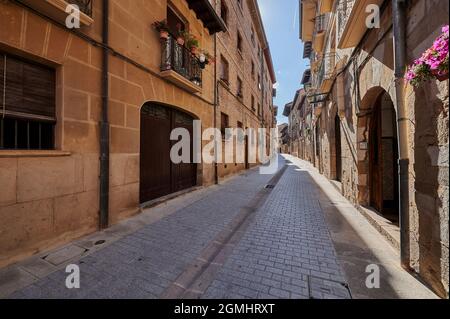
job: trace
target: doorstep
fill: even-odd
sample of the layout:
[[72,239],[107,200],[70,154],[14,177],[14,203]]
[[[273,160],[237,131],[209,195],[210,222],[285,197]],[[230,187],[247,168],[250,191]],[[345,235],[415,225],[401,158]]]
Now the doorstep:
[[370,208],[364,207],[359,205],[355,205],[358,210],[381,235],[398,251],[400,251],[400,228],[387,219],[377,213],[377,212]]
[[334,180],[329,180],[333,187],[341,194],[343,193],[342,188],[342,183],[340,181]]

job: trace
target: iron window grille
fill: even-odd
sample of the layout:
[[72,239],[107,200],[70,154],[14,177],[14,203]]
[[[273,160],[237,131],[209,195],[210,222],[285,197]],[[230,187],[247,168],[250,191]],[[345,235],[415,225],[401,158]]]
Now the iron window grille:
[[92,6],[93,0],[68,0],[67,2],[70,4],[76,5],[79,7],[80,11],[91,17],[92,17]]

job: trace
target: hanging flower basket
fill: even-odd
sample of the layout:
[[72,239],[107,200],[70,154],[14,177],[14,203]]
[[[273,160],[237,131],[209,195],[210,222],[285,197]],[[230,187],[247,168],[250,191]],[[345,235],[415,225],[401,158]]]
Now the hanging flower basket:
[[449,26],[447,25],[442,28],[442,33],[435,41],[432,47],[427,50],[419,59],[415,60],[413,64],[409,66],[406,75],[405,80],[412,85],[417,87],[423,82],[438,78],[439,81],[444,81],[448,79],[449,69]]

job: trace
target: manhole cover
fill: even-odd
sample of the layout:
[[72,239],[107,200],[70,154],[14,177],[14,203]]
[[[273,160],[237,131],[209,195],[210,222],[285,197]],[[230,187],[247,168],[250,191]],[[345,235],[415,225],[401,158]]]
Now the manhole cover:
[[351,292],[347,283],[330,280],[325,279],[313,276],[308,276],[309,291],[310,299],[352,299]]

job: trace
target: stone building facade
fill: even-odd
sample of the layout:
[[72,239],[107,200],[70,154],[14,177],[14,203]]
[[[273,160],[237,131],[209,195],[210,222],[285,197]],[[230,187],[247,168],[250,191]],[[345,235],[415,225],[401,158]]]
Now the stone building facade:
[[302,155],[300,153],[302,149],[303,128],[302,113],[302,108],[306,97],[304,89],[301,89],[297,91],[293,102],[286,104],[283,114],[288,117],[289,121],[289,153],[294,156],[300,157]]
[[[119,0],[67,1],[80,6],[80,29],[68,29],[65,23],[67,2],[54,0],[8,0],[0,2],[0,83],[4,102],[1,109],[0,187],[0,268],[32,254],[58,246],[139,213],[141,206],[150,199],[193,187],[211,185],[217,180],[214,164],[176,165],[169,162],[170,128],[181,127],[192,133],[192,120],[201,120],[202,129],[214,127],[214,114],[217,109],[215,71],[217,64],[199,68],[197,59],[183,46],[176,43],[172,28],[169,39],[163,39],[152,27],[152,23],[166,19],[171,26],[180,25],[198,39],[201,48],[215,55],[215,36],[227,28],[220,16],[219,4],[214,1],[198,0],[143,1]],[[249,122],[247,127],[259,127],[259,123]],[[105,24],[110,33],[105,35]],[[263,110],[270,112],[267,104]],[[204,147],[210,141],[202,141]]]
[[[311,122],[311,139],[303,133],[303,150],[299,152],[301,157],[310,161],[329,179],[337,181],[342,192],[401,252],[401,262],[403,266],[418,274],[439,296],[448,297],[449,286],[448,223],[448,96],[449,86],[448,79],[444,81],[434,80],[415,88],[405,82],[403,76],[407,66],[420,57],[439,35],[443,26],[448,24],[449,4],[445,1],[432,1],[416,0],[408,2],[356,0],[320,0],[316,1],[300,1],[301,11],[301,38],[304,44],[304,57],[311,61],[311,78],[304,83],[307,96],[302,119],[305,123]],[[405,22],[405,64],[396,67],[394,33],[396,28],[393,10],[398,2],[404,13]],[[380,25],[368,28],[366,24],[369,14],[365,10],[370,5],[379,8]]]
[[[226,25],[226,31],[217,35],[217,64],[218,68],[217,77],[218,102],[217,123],[227,121],[230,128],[264,128],[268,129],[276,127],[275,112],[273,102],[274,92],[273,87],[276,81],[268,43],[256,0],[246,1],[222,0],[217,2],[217,9]],[[222,163],[218,168],[220,178],[238,173],[247,167],[255,166],[255,163]],[[233,140],[227,140],[223,142],[224,149],[226,144]]]

